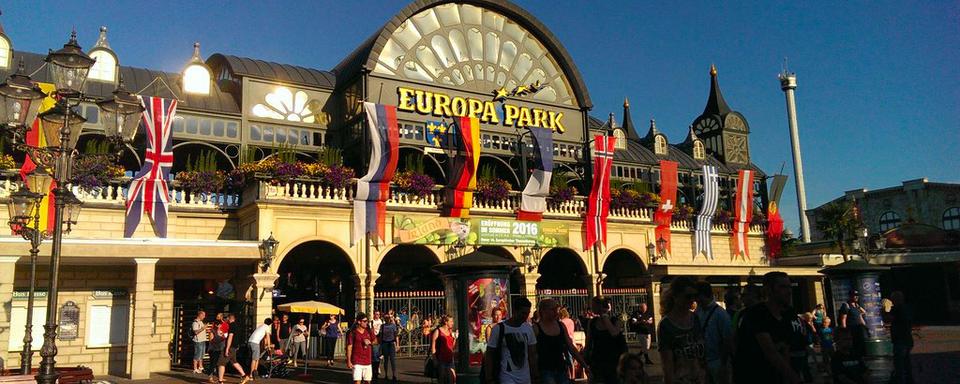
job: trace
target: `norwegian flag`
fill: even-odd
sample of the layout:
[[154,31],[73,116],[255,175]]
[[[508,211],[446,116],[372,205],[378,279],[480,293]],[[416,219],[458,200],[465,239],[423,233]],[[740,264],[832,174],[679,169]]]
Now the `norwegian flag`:
[[741,256],[745,259],[749,259],[748,242],[746,234],[749,229],[750,222],[752,218],[753,198],[753,182],[754,172],[750,170],[739,170],[736,194],[735,219],[733,226],[733,240],[734,258]]
[[586,236],[583,249],[590,249],[599,241],[605,246],[607,235],[606,227],[610,200],[610,173],[612,166],[616,141],[616,136],[601,136],[597,135],[594,140],[595,145],[593,182],[588,201],[587,213],[585,218]]
[[176,113],[177,100],[140,96],[141,103],[144,108],[141,122],[147,137],[147,144],[143,167],[134,177],[127,194],[124,237],[128,238],[132,236],[139,224],[143,213],[147,213],[153,223],[155,231],[160,238],[167,238],[167,216],[169,200],[169,192],[167,182],[173,162],[171,126]]

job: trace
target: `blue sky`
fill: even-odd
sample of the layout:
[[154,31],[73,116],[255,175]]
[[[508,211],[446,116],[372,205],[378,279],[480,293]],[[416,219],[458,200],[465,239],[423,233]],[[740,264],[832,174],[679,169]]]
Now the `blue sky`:
[[[783,167],[792,180],[784,194],[783,211],[789,227],[798,230],[789,141],[783,96],[776,77],[785,56],[798,77],[797,103],[809,207],[815,207],[851,189],[892,187],[905,180],[926,177],[933,181],[960,182],[960,2],[695,2],[563,1],[518,1],[562,40],[584,76],[595,106],[592,115],[602,118],[612,111],[620,116],[623,97],[629,97],[635,123],[654,117],[673,143],[682,141],[688,125],[702,110],[707,97],[710,63],[718,65],[720,83],[729,105],[746,116],[751,127],[750,143],[753,161],[771,174]],[[109,26],[109,41],[124,65],[179,71],[190,57],[193,41],[201,41],[203,57],[220,52],[328,70],[408,3],[400,1],[246,2],[200,1],[126,2],[83,1],[53,2],[18,1],[5,4],[0,20],[16,49],[39,52],[62,45],[75,25],[84,48],[93,45],[99,25]]]

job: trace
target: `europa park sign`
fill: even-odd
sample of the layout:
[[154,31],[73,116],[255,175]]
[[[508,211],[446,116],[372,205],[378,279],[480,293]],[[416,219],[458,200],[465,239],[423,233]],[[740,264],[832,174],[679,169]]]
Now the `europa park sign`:
[[562,122],[563,112],[552,111],[536,108],[515,105],[504,102],[499,110],[494,101],[458,96],[452,96],[442,93],[404,87],[397,87],[399,97],[398,110],[442,117],[467,117],[476,118],[481,122],[491,124],[502,124],[509,127],[532,127],[545,128],[560,133],[564,133],[566,129]]

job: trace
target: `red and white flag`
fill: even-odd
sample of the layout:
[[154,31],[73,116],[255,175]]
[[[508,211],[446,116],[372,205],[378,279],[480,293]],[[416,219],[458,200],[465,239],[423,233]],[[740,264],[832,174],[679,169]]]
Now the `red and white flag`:
[[749,225],[752,217],[753,199],[753,180],[754,172],[750,170],[740,170],[738,176],[735,206],[735,216],[733,224],[733,242],[734,258],[741,256],[749,260],[748,242],[746,234],[749,230]]
[[669,256],[671,249],[671,234],[670,230],[671,226],[673,210],[676,203],[676,199],[678,180],[678,163],[672,161],[660,160],[660,182],[661,186],[660,195],[660,204],[654,215],[654,221],[656,225],[655,232],[656,239],[653,240],[658,244],[661,238],[666,241],[664,250]]
[[588,201],[587,213],[585,219],[585,235],[584,250],[589,249],[599,241],[605,246],[607,235],[606,227],[610,200],[610,177],[616,141],[616,136],[601,136],[597,135],[594,140],[595,145],[593,182]]

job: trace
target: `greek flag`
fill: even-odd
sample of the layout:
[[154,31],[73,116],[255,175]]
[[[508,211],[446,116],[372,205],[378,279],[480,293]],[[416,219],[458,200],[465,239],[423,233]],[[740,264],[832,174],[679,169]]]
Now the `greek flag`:
[[694,258],[698,255],[702,255],[708,259],[713,259],[710,233],[712,226],[712,219],[716,211],[717,207],[719,191],[718,182],[719,175],[716,166],[705,165],[702,167],[703,173],[703,181],[704,193],[702,196],[702,207],[696,218],[695,235],[695,247]]

